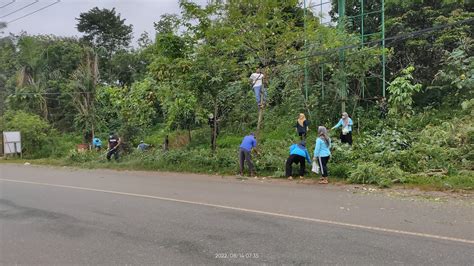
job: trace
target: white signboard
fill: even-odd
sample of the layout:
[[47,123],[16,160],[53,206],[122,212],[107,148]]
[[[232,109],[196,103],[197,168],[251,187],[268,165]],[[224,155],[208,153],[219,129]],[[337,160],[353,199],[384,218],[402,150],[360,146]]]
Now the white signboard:
[[3,140],[4,154],[14,154],[21,153],[21,136],[20,132],[3,132]]

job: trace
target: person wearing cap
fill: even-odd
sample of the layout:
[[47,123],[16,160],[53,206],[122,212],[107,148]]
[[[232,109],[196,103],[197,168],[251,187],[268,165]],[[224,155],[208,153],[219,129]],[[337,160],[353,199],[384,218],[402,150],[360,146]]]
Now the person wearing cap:
[[248,165],[250,173],[251,176],[255,176],[255,174],[254,165],[252,161],[251,154],[252,149],[256,148],[257,142],[254,133],[250,133],[250,134],[244,137],[241,143],[240,148],[239,154],[240,170],[240,175],[243,176],[244,168],[244,161],[246,161]]
[[137,150],[144,152],[145,151],[149,148],[150,145],[143,142],[145,141],[141,140],[139,145],[137,146]]
[[289,180],[293,179],[292,174],[292,165],[293,163],[301,165],[300,166],[299,174],[300,178],[303,178],[305,171],[305,160],[310,164],[311,164],[311,160],[308,152],[306,148],[306,141],[302,141],[298,144],[294,144],[290,146],[290,155],[287,160],[286,163],[286,176]]
[[341,143],[347,143],[352,146],[352,130],[353,122],[352,120],[346,112],[342,112],[342,117],[337,124],[333,127],[330,129],[336,129],[342,126],[342,130],[340,136]]
[[112,131],[109,135],[108,144],[108,151],[106,157],[109,162],[111,159],[112,154],[117,162],[119,158],[119,149],[118,149],[121,143],[121,139],[113,132]]
[[[220,119],[216,119],[212,113],[208,115],[208,125],[210,126],[211,132],[211,146],[214,147],[214,142],[217,137],[219,134],[219,125]],[[215,131],[216,135],[214,139],[214,127],[216,126],[216,127]]]

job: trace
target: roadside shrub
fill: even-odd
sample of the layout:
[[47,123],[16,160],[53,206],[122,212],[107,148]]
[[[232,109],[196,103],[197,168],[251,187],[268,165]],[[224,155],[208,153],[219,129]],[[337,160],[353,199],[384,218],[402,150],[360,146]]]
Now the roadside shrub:
[[14,112],[8,112],[4,115],[2,125],[0,125],[0,131],[19,131],[21,132],[23,156],[28,157],[34,157],[32,158],[46,157],[50,156],[52,152],[52,137],[54,137],[56,133],[46,121],[36,114],[27,113],[22,111],[18,111]]
[[366,163],[359,163],[356,168],[350,174],[348,181],[352,183],[369,184],[376,184],[380,187],[388,187],[395,183],[404,183],[407,181],[405,177],[405,173],[398,167],[394,166],[395,167],[385,168],[380,166],[372,162],[368,162]]
[[333,163],[330,161],[328,166],[329,170],[328,170],[331,177],[341,178],[345,179],[349,178],[349,176],[353,168],[350,164],[344,163]]

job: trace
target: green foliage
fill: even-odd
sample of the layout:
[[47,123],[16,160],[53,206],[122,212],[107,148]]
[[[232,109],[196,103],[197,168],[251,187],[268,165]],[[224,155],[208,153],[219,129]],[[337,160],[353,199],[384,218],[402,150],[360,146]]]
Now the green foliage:
[[389,87],[387,88],[390,94],[389,103],[390,108],[389,110],[389,114],[395,116],[411,116],[413,113],[412,107],[413,103],[413,95],[421,90],[422,86],[421,84],[412,84],[413,77],[412,73],[415,69],[411,66],[402,71],[402,76],[396,78],[391,82]]
[[473,40],[469,38],[465,38],[461,42],[459,46],[451,52],[446,52],[442,64],[442,69],[439,70],[435,77],[434,82],[437,85],[430,87],[433,89],[440,89],[445,101],[452,105],[457,104],[465,100],[468,100],[474,97],[474,58],[473,54],[474,50],[474,44]]
[[352,183],[369,184],[376,184],[381,187],[390,187],[393,183],[398,182],[404,183],[406,181],[404,177],[405,174],[400,168],[396,167],[385,168],[378,165],[375,163],[369,162],[367,163],[359,163],[356,169],[352,171],[348,180],[348,181]]
[[156,84],[153,80],[148,78],[142,81],[133,83],[131,87],[125,87],[121,88],[108,86],[99,88],[97,92],[97,101],[99,102],[100,116],[106,119],[103,123],[110,126],[102,130],[111,131],[117,130],[123,133],[122,137],[126,140],[136,140],[133,138],[140,136],[143,132],[149,128],[156,117],[158,101]]
[[20,111],[16,112],[8,112],[1,118],[0,131],[21,131],[23,154],[27,157],[46,157],[51,155],[52,149],[52,137],[55,133],[47,122],[37,115]]
[[[337,120],[342,100],[355,122],[354,146],[341,145],[337,136],[333,136],[332,156],[329,165],[330,178],[337,177],[360,183],[370,183],[385,187],[398,182],[426,183],[432,182],[440,187],[459,187],[470,184],[468,178],[474,167],[473,91],[472,24],[461,24],[425,35],[414,36],[391,43],[387,55],[387,79],[390,83],[389,117],[382,120],[374,101],[380,97],[382,80],[379,74],[382,49],[377,47],[360,45],[382,37],[376,33],[362,40],[358,34],[362,29],[360,17],[344,20],[345,28],[322,25],[310,10],[305,17],[300,0],[268,1],[243,0],[239,1],[210,1],[208,5],[201,6],[190,1],[180,1],[181,15],[165,14],[154,24],[157,34],[153,41],[145,32],[140,39],[138,49],[130,49],[131,27],[113,10],[94,8],[78,17],[78,29],[86,34],[80,43],[77,39],[29,35],[0,37],[0,108],[11,112],[3,119],[11,119],[14,110],[37,114],[62,134],[56,134],[49,126],[47,140],[55,143],[28,150],[30,156],[67,157],[66,163],[84,166],[232,174],[237,171],[237,150],[243,136],[256,128],[257,109],[248,76],[258,67],[263,68],[268,95],[259,142],[259,154],[253,154],[259,175],[283,176],[289,145],[298,140],[294,127],[297,114],[303,112],[311,122],[308,138],[308,149],[314,147],[317,125],[329,127]],[[464,1],[417,1],[386,0],[386,37],[472,18],[474,14]],[[77,153],[72,150],[83,132],[93,130],[100,136],[114,130],[133,147],[141,138],[157,148],[146,153],[124,152],[120,163],[106,163],[100,152]],[[346,15],[358,15],[363,1],[366,13],[380,10],[380,0],[346,0]],[[209,151],[211,132],[206,117],[211,113],[218,118],[220,131],[215,152]],[[364,32],[374,33],[380,30],[380,17],[375,13],[364,17]],[[170,150],[164,153],[160,146],[169,134]],[[330,14],[337,21],[336,4]]]

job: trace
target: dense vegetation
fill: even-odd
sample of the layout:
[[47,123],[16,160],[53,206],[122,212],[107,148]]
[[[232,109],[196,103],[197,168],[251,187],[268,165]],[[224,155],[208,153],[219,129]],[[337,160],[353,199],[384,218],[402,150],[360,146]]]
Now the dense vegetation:
[[[237,150],[242,137],[257,128],[258,110],[248,77],[257,67],[261,67],[267,77],[268,103],[264,110],[262,128],[258,131],[259,152],[255,157],[258,174],[280,177],[284,175],[284,165],[290,144],[298,140],[294,127],[297,115],[302,111],[310,119],[309,150],[313,149],[318,125],[333,126],[340,116],[342,103],[355,122],[353,148],[338,143],[338,131],[331,131],[334,144],[332,158],[329,165],[330,176],[356,183],[370,183],[385,187],[395,183],[428,184],[435,187],[474,189],[474,130],[472,119],[474,112],[474,59],[473,24],[474,10],[469,1],[385,0],[386,37],[401,36],[406,33],[436,27],[415,35],[387,42],[383,52],[377,34],[365,41],[371,45],[361,45],[360,22],[344,21],[345,27],[321,25],[317,16],[303,10],[297,0],[257,1],[253,0],[229,1],[224,4],[217,1],[204,7],[182,0],[180,4],[181,14],[164,14],[155,24],[156,38],[152,41],[147,33],[143,33],[136,47],[131,46],[132,27],[113,10],[95,8],[77,18],[77,29],[85,35],[81,39],[53,36],[12,35],[0,38],[0,130],[21,130],[24,141],[24,156],[32,158],[48,158],[47,162],[94,167],[184,171],[230,174],[237,173]],[[107,163],[102,152],[77,153],[75,144],[90,142],[90,136],[95,135],[105,141],[110,131],[118,132],[125,143],[120,163]],[[387,53],[387,83],[388,115],[383,114],[378,103],[382,96],[381,55]],[[215,147],[210,146],[212,133],[207,120],[209,113],[218,118],[220,131]],[[155,148],[141,154],[132,148],[141,140],[153,144]],[[360,11],[360,1],[348,1],[347,15],[353,15]],[[365,22],[366,30],[379,31],[379,19],[371,18]],[[380,0],[366,0],[366,12],[379,9]],[[160,147],[168,135],[171,148],[166,152]],[[337,4],[330,14],[337,21]],[[457,22],[453,27],[435,28]]]

